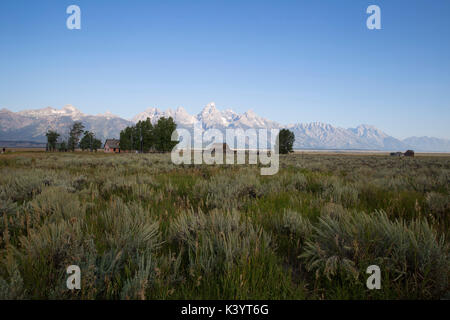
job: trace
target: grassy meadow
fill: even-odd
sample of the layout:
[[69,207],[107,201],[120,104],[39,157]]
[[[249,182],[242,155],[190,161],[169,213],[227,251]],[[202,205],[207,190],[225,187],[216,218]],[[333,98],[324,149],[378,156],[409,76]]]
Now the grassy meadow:
[[[434,299],[449,298],[450,156],[417,156],[413,158],[399,158],[382,155],[292,154],[280,157],[280,172],[273,176],[261,176],[259,165],[173,165],[168,154],[130,154],[16,152],[0,155],[0,299]],[[69,291],[66,287],[68,265],[78,265],[81,269],[81,290]],[[381,267],[381,290],[368,290],[366,269],[370,264]]]

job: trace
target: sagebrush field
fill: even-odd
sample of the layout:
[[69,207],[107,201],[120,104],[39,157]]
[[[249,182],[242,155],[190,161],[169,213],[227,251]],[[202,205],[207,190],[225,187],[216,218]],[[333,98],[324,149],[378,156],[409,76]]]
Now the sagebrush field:
[[[132,154],[16,152],[0,156],[0,299],[406,299],[436,299],[449,297],[449,270],[450,156],[420,156],[413,158],[398,158],[385,155],[350,155],[294,154],[280,157],[280,172],[273,176],[261,176],[258,165],[193,165],[177,166],[172,164],[168,154]],[[69,291],[66,287],[66,267],[77,264],[81,269],[81,290]],[[366,269],[370,264],[381,267],[381,290],[368,290]]]

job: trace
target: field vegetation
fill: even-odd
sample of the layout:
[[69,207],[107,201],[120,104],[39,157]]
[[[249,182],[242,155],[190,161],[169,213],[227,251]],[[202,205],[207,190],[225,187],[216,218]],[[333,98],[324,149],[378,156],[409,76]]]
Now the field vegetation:
[[[280,172],[272,176],[261,176],[259,165],[173,165],[168,154],[131,154],[16,152],[0,156],[0,299],[434,299],[449,298],[449,269],[450,157],[395,158],[384,155],[343,155],[293,154],[280,156]],[[81,290],[69,291],[66,287],[68,265],[78,265],[81,269]],[[366,267],[377,264],[381,270],[381,290],[367,290]]]

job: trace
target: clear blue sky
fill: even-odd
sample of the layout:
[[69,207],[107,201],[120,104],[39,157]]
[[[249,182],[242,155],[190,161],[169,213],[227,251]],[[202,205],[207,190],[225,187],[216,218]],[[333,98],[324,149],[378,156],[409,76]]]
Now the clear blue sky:
[[[320,121],[343,127],[353,127],[361,123],[372,124],[398,138],[422,134],[450,139],[450,1],[350,0],[266,1],[232,0],[220,1],[124,0],[54,1],[2,0],[0,4],[0,106],[14,111],[51,106],[59,108],[66,104],[73,104],[82,111],[91,114],[102,113],[108,110],[123,117],[129,118],[149,107],[172,108],[182,105],[188,112],[197,114],[207,102],[215,101],[219,108],[231,108],[240,113],[250,108],[262,116],[283,123]],[[79,5],[82,12],[82,30],[66,29],[66,8],[71,4]],[[366,28],[366,8],[371,4],[380,5],[382,29],[371,31]]]

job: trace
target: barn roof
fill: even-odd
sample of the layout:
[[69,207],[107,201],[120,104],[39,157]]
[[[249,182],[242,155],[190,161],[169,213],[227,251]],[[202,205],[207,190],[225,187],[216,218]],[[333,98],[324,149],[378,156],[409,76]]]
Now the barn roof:
[[120,140],[116,139],[106,139],[105,144],[104,146],[108,145],[110,149],[111,148],[119,148],[120,146]]

